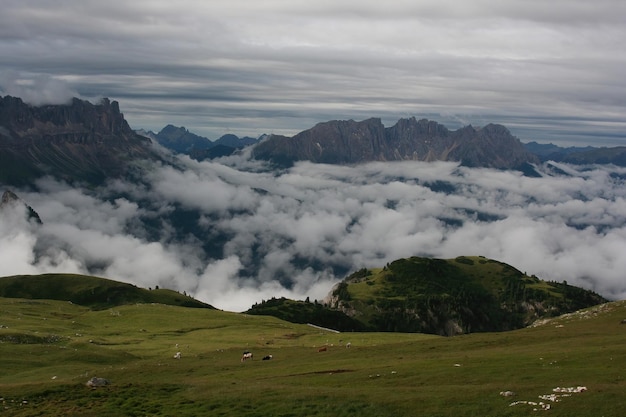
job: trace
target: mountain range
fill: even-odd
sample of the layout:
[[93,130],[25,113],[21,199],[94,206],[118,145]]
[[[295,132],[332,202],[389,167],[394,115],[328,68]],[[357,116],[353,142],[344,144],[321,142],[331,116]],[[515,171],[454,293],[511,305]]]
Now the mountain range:
[[619,166],[626,166],[626,147],[622,146],[606,148],[606,147],[599,148],[590,146],[580,147],[560,147],[553,144],[540,144],[536,142],[525,143],[525,148],[532,153],[538,156],[541,161],[549,161],[562,162],[579,165],[588,164],[613,164]]
[[197,160],[212,159],[230,155],[246,147],[254,146],[253,156],[258,159],[271,161],[279,166],[289,166],[298,160],[335,164],[352,164],[375,161],[419,160],[424,161],[447,160],[460,162],[464,166],[489,167],[500,169],[521,169],[525,172],[533,174],[528,164],[551,161],[579,164],[613,164],[626,167],[626,147],[599,148],[590,146],[580,147],[562,147],[552,144],[540,144],[536,142],[522,143],[503,125],[489,124],[481,129],[469,126],[453,131],[434,121],[413,118],[401,119],[392,127],[385,129],[380,119],[374,118],[358,122],[351,120],[336,120],[321,123],[292,137],[277,135],[262,135],[257,138],[243,137],[227,134],[214,141],[195,134],[182,127],[167,125],[158,133],[137,131],[176,153],[186,154]]
[[186,154],[198,161],[231,155],[240,149],[258,143],[264,136],[258,138],[244,137],[240,138],[233,134],[226,134],[214,141],[191,132],[184,127],[179,127],[169,124],[157,133],[142,131],[136,132],[142,135],[151,138],[166,148],[181,154]]
[[198,160],[227,156],[245,147],[252,147],[252,156],[257,159],[270,161],[280,166],[288,166],[300,160],[331,164],[355,164],[373,161],[415,160],[420,161],[456,161],[465,166],[504,169],[520,169],[533,175],[532,165],[548,159],[578,164],[593,163],[611,163],[622,166],[626,165],[626,147],[604,148],[562,148],[554,145],[524,144],[502,125],[490,124],[480,128],[469,125],[453,131],[434,121],[413,118],[401,119],[392,127],[385,127],[377,117],[361,121],[337,120],[320,123],[291,137],[276,135],[261,135],[258,139],[227,134],[214,141],[195,134],[182,127],[167,125],[158,133],[132,130],[120,111],[119,103],[105,98],[97,104],[75,98],[69,104],[32,106],[15,97],[0,97],[0,182],[9,185],[31,185],[39,177],[50,175],[71,183],[75,181],[97,185],[107,179],[137,174],[147,164],[163,160],[163,156],[152,144],[153,140],[176,153],[184,153]]
[[526,164],[539,162],[538,158],[526,150],[520,141],[516,138],[503,125],[489,124],[481,128],[469,126],[453,131],[436,122],[412,117],[408,119],[400,119],[394,126],[386,128],[378,117],[358,122],[352,120],[344,121],[332,121],[321,123],[292,137],[272,135],[253,149],[253,156],[258,159],[269,160],[281,165],[289,165],[296,161],[307,160],[318,163],[341,164],[355,164],[373,161],[395,161],[404,160],[427,161],[457,161],[466,166],[477,167],[488,167],[500,169],[517,169]]

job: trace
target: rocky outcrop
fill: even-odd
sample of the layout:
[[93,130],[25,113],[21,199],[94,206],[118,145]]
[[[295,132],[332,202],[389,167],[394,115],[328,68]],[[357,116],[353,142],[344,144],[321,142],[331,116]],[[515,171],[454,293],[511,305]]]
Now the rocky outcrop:
[[39,215],[32,207],[27,204],[17,196],[13,191],[7,190],[3,194],[0,200],[0,212],[9,207],[22,206],[26,211],[29,219],[39,224],[43,224]]
[[97,377],[93,377],[87,381],[85,385],[93,389],[100,387],[106,386],[110,384],[110,381],[104,378]]
[[110,177],[118,177],[126,174],[133,169],[133,162],[140,159],[159,159],[157,153],[152,149],[150,140],[135,133],[129,126],[120,110],[117,102],[103,99],[98,105],[75,98],[67,105],[55,105],[33,106],[26,104],[19,98],[7,96],[0,98],[0,163],[2,167],[0,174],[0,182],[16,185],[26,184],[43,175],[51,175],[71,182],[80,181],[94,184],[101,182]]
[[428,161],[457,161],[466,166],[488,167],[502,169],[516,168],[526,163],[537,163],[538,158],[526,150],[520,141],[509,132],[504,126],[492,124],[479,128],[468,126],[452,132],[439,123],[425,119],[419,120],[414,118],[400,119],[393,127],[385,128],[380,119],[374,118],[358,122],[352,120],[325,122],[291,137],[273,135],[256,146],[252,155],[258,159],[269,160],[282,165],[288,165],[300,160],[307,160],[320,163],[341,164],[354,164],[373,161],[394,161],[405,160]]

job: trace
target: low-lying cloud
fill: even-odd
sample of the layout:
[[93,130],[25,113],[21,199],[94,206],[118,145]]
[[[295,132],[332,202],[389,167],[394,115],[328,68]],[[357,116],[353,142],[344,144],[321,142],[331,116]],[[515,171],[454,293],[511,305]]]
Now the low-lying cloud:
[[73,97],[80,97],[79,93],[66,82],[59,78],[44,74],[29,74],[23,72],[19,73],[15,71],[0,71],[0,96],[7,95],[19,97],[26,103],[37,106],[51,104],[65,104],[71,102]]
[[626,286],[622,272],[626,270],[626,169],[609,166],[580,167],[557,165],[570,175],[551,175],[552,165],[542,166],[543,178],[527,178],[516,172],[460,167],[453,163],[374,163],[351,167],[301,163],[286,171],[271,171],[245,160],[231,158],[216,162],[196,162],[183,157],[184,170],[160,166],[147,175],[143,184],[116,181],[97,191],[76,189],[49,179],[39,182],[40,192],[15,191],[42,216],[43,226],[28,223],[23,215],[7,211],[0,217],[0,275],[41,273],[55,271],[89,273],[148,287],[162,286],[185,292],[224,310],[243,311],[256,302],[273,297],[322,299],[336,283],[351,271],[365,267],[379,267],[398,258],[416,255],[450,258],[462,255],[480,255],[506,262],[523,271],[546,280],[563,281],[595,291],[610,299],[626,299]]

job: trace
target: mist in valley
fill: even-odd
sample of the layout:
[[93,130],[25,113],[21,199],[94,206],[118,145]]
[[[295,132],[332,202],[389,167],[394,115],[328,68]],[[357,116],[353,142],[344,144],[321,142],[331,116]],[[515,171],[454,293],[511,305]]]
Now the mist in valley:
[[6,210],[0,217],[0,276],[57,272],[92,274],[149,288],[162,287],[180,291],[227,311],[245,311],[255,303],[273,297],[320,300],[347,274],[361,268],[381,267],[398,258],[413,256],[448,258],[464,255],[479,255],[505,262],[541,279],[568,283],[590,289],[610,299],[626,299],[626,199],[626,169],[608,165],[584,167],[550,163],[537,167],[542,177],[527,177],[518,172],[464,167],[448,162],[425,163],[415,162],[372,163],[355,166],[335,166],[301,162],[288,169],[276,170],[243,154],[209,162],[199,162],[179,156],[176,165],[155,165],[139,181],[112,181],[97,189],[76,187],[48,178],[38,181],[38,190],[13,190],[40,215],[43,225],[29,221],[23,209]]

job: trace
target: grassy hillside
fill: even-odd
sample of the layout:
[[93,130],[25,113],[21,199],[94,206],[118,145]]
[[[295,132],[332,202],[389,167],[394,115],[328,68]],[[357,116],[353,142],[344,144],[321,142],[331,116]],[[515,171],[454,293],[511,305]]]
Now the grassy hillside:
[[[626,316],[626,302],[611,303],[547,321],[540,325],[506,333],[483,333],[444,338],[432,335],[397,333],[333,333],[268,317],[154,304],[133,304],[98,311],[62,301],[0,298],[0,401],[3,416],[267,416],[455,416],[532,416],[540,401],[551,406],[549,414],[554,417],[618,417],[625,410],[626,325],[620,323]],[[588,391],[555,398],[558,402],[538,396],[552,395],[555,388],[585,386]],[[92,390],[84,384],[92,377],[105,378],[110,384]],[[243,350],[254,352],[253,360],[240,361]],[[503,391],[516,392],[511,398],[499,395]],[[271,354],[273,359],[264,362],[261,357]],[[181,359],[174,359],[175,352],[181,352]]]
[[40,299],[50,299],[68,301],[95,309],[104,309],[124,304],[141,303],[157,303],[189,307],[206,308],[214,308],[209,305],[171,290],[164,289],[146,290],[133,285],[97,277],[72,274],[45,274],[41,275],[23,275],[0,278],[0,297]]
[[364,331],[371,330],[363,323],[347,315],[341,311],[331,309],[324,305],[317,302],[302,301],[292,300],[283,297],[279,298],[273,298],[254,305],[245,313],[256,315],[267,315],[279,318],[294,323],[311,324],[342,331]]
[[592,292],[563,283],[545,282],[534,276],[529,276],[507,264],[482,257],[460,257],[453,259],[440,259],[414,257],[390,262],[384,268],[358,271],[347,278],[334,289],[330,305],[343,311],[368,327],[382,331],[425,332],[446,335],[484,331],[501,331],[521,328],[540,318],[558,315],[605,302],[604,298]]

